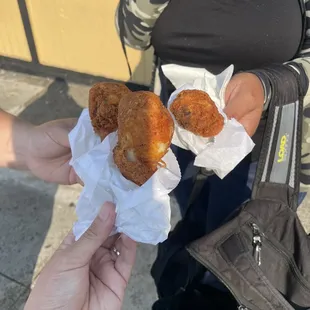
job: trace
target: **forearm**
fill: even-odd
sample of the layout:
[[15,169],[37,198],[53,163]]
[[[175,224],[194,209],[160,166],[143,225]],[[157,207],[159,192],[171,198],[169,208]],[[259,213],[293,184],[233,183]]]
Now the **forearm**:
[[29,135],[32,125],[19,119],[16,117],[0,109],[0,167],[7,167],[24,170],[27,169],[27,155]]
[[[306,193],[309,189],[310,185],[310,129],[309,131],[310,125],[310,86],[304,98],[303,106],[304,105],[303,121],[302,144],[302,148],[301,171],[300,178],[301,184],[301,191]],[[309,80],[310,80],[310,57],[303,57],[293,60],[302,65]]]

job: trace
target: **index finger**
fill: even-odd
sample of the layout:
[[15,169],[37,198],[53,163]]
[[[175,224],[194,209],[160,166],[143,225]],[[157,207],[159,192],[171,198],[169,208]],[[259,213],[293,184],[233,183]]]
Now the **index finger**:
[[120,255],[117,258],[115,264],[115,268],[127,283],[128,283],[135,260],[136,256],[137,243],[127,236],[123,234],[122,234],[120,238],[116,241],[115,248],[119,251]]

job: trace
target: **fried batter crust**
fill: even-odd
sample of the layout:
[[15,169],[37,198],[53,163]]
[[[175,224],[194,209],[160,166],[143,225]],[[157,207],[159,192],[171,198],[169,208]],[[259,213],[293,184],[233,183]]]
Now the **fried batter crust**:
[[101,82],[92,86],[89,92],[89,112],[92,124],[95,132],[100,136],[102,140],[110,133],[117,130],[118,105],[121,98],[125,95],[131,92],[124,84],[118,83]]
[[164,165],[161,160],[168,150],[170,146],[174,129],[174,125],[173,120],[167,109],[163,105],[158,96],[151,92],[140,91],[128,94],[121,99],[119,104],[118,125],[118,143],[114,150],[114,160],[120,171],[124,177],[141,186],[154,174],[160,164]]
[[177,123],[185,129],[197,135],[204,137],[214,137],[222,131],[224,124],[224,118],[219,112],[215,104],[206,92],[199,90],[185,90],[180,92],[176,98],[170,106],[170,110],[176,119]]

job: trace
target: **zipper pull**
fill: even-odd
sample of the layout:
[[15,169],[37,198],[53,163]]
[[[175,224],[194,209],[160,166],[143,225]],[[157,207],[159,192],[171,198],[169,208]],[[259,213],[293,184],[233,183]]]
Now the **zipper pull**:
[[261,259],[262,241],[262,234],[260,231],[259,227],[254,223],[252,223],[251,226],[252,226],[253,236],[252,240],[253,250],[253,254],[254,258],[258,265],[259,267],[261,264]]
[[258,242],[254,247],[254,258],[258,265],[259,267],[261,264],[261,246]]

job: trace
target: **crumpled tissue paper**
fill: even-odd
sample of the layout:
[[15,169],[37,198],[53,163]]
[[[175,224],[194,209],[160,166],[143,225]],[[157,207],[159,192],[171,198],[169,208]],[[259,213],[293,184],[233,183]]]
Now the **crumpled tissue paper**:
[[184,149],[192,151],[196,156],[194,163],[195,166],[202,167],[212,171],[222,179],[238,165],[244,157],[252,151],[254,144],[242,125],[237,120],[233,119],[229,120],[223,111],[225,107],[225,93],[226,87],[233,74],[234,66],[230,66],[218,75],[214,75],[202,68],[195,68],[171,64],[162,66],[164,75],[169,79],[176,89],[171,95],[168,102],[168,109],[179,93],[184,90],[192,90],[196,89],[205,91],[215,103],[219,111],[224,117],[225,124],[223,129],[218,135],[213,138],[205,138],[197,135],[183,128],[175,120],[175,130],[172,143]]
[[104,202],[110,201],[116,203],[116,221],[113,233],[124,233],[135,241],[155,245],[165,240],[170,230],[170,199],[168,194],[176,187],[180,180],[181,175],[178,162],[170,149],[163,159],[166,163],[167,168],[161,168],[141,187],[124,178],[114,163],[113,156],[113,149],[117,142],[117,132],[113,132],[102,141],[94,132],[89,115],[88,109],[84,109],[75,128],[69,133],[69,139],[72,152],[72,157],[70,164],[84,183],[84,187],[77,204],[76,211],[78,220],[72,229],[77,241],[93,222]]

